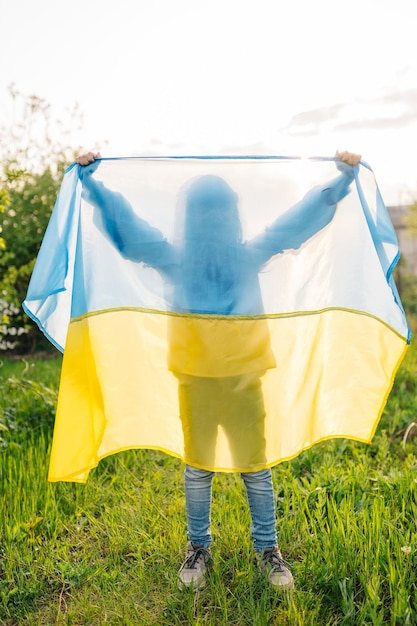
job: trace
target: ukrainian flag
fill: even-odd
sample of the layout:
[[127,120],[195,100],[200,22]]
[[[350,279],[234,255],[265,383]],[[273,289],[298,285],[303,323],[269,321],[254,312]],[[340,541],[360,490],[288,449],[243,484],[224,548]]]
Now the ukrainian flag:
[[125,449],[142,448],[163,450],[194,466],[218,471],[256,471],[289,459],[318,442],[341,436],[370,443],[411,335],[391,273],[399,257],[397,239],[370,167],[365,162],[353,168],[334,158],[306,158],[272,157],[169,157],[101,159],[85,168],[75,164],[68,168],[33,273],[24,307],[54,345],[64,352],[49,479],[84,482],[103,457]]

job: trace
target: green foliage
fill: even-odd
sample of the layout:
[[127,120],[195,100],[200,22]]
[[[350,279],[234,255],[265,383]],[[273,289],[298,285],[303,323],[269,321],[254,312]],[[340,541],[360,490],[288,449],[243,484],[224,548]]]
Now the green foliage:
[[[3,309],[2,327],[0,327],[0,349],[17,349],[21,352],[32,351],[39,343],[39,334],[20,306],[25,297],[37,254],[59,189],[60,182],[49,169],[39,174],[22,173],[19,179],[9,187],[9,206],[4,210],[3,229],[3,236],[6,243],[4,252],[0,257],[0,315]],[[4,308],[8,309],[6,319]]]
[[13,350],[15,347],[18,339],[24,334],[28,332],[28,326],[25,320],[19,323],[20,311],[19,307],[12,302],[11,293],[4,289],[2,291],[3,297],[0,297],[0,350]]
[[407,227],[412,235],[417,235],[417,200],[414,200],[408,207],[408,211],[406,216],[404,218],[404,223]]
[[[9,205],[4,211],[2,231],[7,244],[8,253],[7,263],[19,267],[27,264],[37,255],[41,241],[50,217],[60,185],[60,179],[49,168],[40,173],[28,173],[22,174],[17,184],[9,186]],[[2,264],[4,268],[4,260]]]
[[19,445],[27,440],[27,436],[38,430],[52,429],[55,414],[57,396],[56,392],[47,387],[42,383],[29,380],[20,380],[13,377],[4,382],[0,382],[0,391],[2,395],[4,404],[0,409],[0,448],[7,447],[12,440],[14,445]]
[[37,96],[25,96],[11,86],[9,92],[13,114],[11,125],[0,129],[0,212],[2,216],[2,224],[0,228],[0,350],[27,352],[36,349],[46,349],[48,345],[35,326],[22,311],[21,304],[26,294],[29,280],[39,248],[55,202],[65,167],[74,159],[75,148],[68,145],[74,124],[80,123],[80,116],[76,107],[69,114],[68,120],[57,122],[52,120],[48,103]]
[[[400,369],[372,445],[345,440],[326,441],[273,469],[277,498],[279,541],[285,557],[292,564],[297,591],[284,596],[269,588],[253,564],[250,534],[250,518],[242,482],[237,474],[219,474],[214,482],[212,519],[214,567],[205,589],[197,594],[177,589],[176,573],[183,558],[185,543],[185,515],[182,483],[183,465],[177,460],[156,451],[126,451],[102,460],[86,485],[46,482],[51,436],[49,413],[59,378],[60,360],[6,361],[0,369],[1,384],[0,406],[18,407],[19,420],[0,456],[0,623],[5,626],[50,624],[79,626],[202,625],[235,626],[319,626],[412,625],[417,623],[416,587],[417,583],[417,428],[411,428],[417,411],[417,348],[412,344]],[[45,426],[32,430],[41,419]]]
[[403,271],[401,273],[401,299],[405,310],[407,315],[415,318],[417,315],[417,276]]
[[[14,447],[21,446],[35,433],[42,432],[51,435],[55,415],[57,396],[56,388],[57,384],[56,370],[51,379],[53,383],[52,388],[43,381],[29,378],[28,375],[34,364],[29,362],[20,363],[16,361],[14,369],[9,367],[9,375],[3,371],[3,364],[0,368],[0,450],[7,448],[10,444]],[[55,370],[61,359],[58,357],[45,363]],[[46,370],[43,366],[44,378]]]
[[[0,214],[4,213],[4,212],[6,208],[10,204],[10,200],[9,195],[7,189],[4,189],[0,188]],[[5,249],[5,242],[4,238],[0,235],[0,251]],[[0,225],[0,233],[2,232],[2,228]]]

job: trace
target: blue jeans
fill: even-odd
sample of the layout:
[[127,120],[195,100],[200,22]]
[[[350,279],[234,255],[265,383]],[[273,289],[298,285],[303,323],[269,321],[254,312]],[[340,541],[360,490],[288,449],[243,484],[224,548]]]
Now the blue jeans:
[[[267,469],[255,472],[240,473],[245,485],[252,520],[251,531],[255,551],[260,552],[264,549],[277,545],[275,505],[271,470]],[[188,539],[194,543],[208,548],[211,542],[210,520],[212,487],[214,472],[200,469],[187,465],[184,474]]]

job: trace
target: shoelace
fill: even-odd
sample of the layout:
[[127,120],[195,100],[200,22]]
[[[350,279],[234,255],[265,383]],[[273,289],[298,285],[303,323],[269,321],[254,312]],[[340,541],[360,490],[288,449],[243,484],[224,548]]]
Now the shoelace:
[[184,564],[184,568],[190,569],[194,569],[199,558],[202,557],[205,562],[209,559],[209,555],[208,550],[201,547],[199,547],[195,549],[195,550],[186,560]]
[[289,564],[281,557],[277,551],[272,550],[270,551],[264,551],[263,556],[264,561],[271,565],[272,569],[277,572],[282,572],[284,568],[291,569]]

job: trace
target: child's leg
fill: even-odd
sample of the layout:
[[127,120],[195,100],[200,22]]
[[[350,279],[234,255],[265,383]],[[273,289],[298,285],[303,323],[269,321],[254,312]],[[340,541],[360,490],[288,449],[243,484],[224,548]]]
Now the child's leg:
[[207,548],[211,545],[210,519],[211,507],[212,481],[215,472],[199,469],[186,464],[184,476],[188,538],[194,544]]
[[277,546],[275,503],[273,486],[272,481],[272,474],[270,468],[256,472],[250,473],[240,473],[245,484],[252,521],[252,536],[254,543],[254,548],[256,552],[261,552],[266,548]]
[[287,591],[294,588],[294,580],[288,565],[283,559],[277,545],[275,506],[271,469],[250,473],[242,473],[242,477],[245,483],[252,519],[252,536],[254,541],[255,555],[260,571],[265,575],[272,586],[278,589]]

